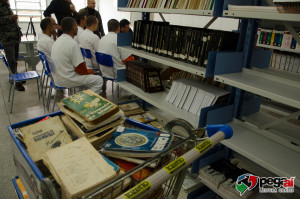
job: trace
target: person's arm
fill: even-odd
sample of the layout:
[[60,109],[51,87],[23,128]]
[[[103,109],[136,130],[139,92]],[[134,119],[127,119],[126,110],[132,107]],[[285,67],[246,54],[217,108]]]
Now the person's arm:
[[127,61],[135,61],[135,58],[131,55],[122,61],[124,65],[125,64],[126,64]]
[[80,75],[86,75],[93,74],[93,71],[91,69],[87,69],[85,62],[83,62],[76,67],[75,68],[75,72]]
[[51,17],[51,13],[52,15],[55,11],[55,9],[57,1],[56,0],[52,0],[50,4],[46,9],[43,14],[44,14],[45,17]]
[[97,19],[98,17],[98,29],[101,35],[101,37],[105,36],[105,35],[102,22],[101,16],[99,12],[97,13],[98,15]]

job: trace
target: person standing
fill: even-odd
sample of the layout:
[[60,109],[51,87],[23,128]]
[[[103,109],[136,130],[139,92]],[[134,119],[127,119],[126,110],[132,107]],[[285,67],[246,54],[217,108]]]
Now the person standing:
[[87,16],[94,15],[98,20],[98,28],[94,33],[100,37],[98,38],[102,38],[105,34],[104,31],[101,17],[100,13],[96,10],[95,9],[96,5],[96,1],[94,0],[87,0],[87,7],[80,10],[79,13],[83,13]]
[[76,18],[77,14],[75,7],[71,0],[52,0],[50,4],[43,13],[45,17],[51,17],[51,14],[55,14],[56,20],[57,18],[58,28],[58,32],[57,36],[59,37],[62,33],[61,28],[61,22],[63,18],[68,17]]
[[[19,54],[19,44],[21,40],[22,33],[18,24],[17,20],[19,15],[15,15],[12,11],[9,4],[8,0],[0,0],[0,42],[4,49],[8,64],[11,71],[14,74],[18,73],[17,70],[17,61]],[[25,89],[22,84],[19,82],[15,84],[18,91],[25,91]]]

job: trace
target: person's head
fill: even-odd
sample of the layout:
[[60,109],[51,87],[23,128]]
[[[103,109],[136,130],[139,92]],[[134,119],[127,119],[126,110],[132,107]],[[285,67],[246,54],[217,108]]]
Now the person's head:
[[40,25],[41,28],[44,34],[48,34],[49,36],[55,32],[55,26],[56,24],[54,19],[50,17],[45,17],[47,18],[42,19]]
[[114,19],[111,19],[109,20],[107,26],[108,24],[108,31],[111,32],[119,33],[120,31],[120,22],[119,24],[118,20]]
[[97,16],[91,15],[87,17],[86,22],[86,28],[92,31],[96,31],[98,28],[98,19],[95,17]]
[[65,34],[67,34],[74,38],[77,34],[77,32],[78,30],[76,21],[72,18],[70,17],[66,17],[64,18],[63,18],[61,22],[62,32]]
[[96,5],[96,1],[94,0],[87,0],[87,6],[92,9],[95,9]]
[[85,13],[78,13],[76,17],[76,21],[77,25],[83,28],[86,26],[86,21],[87,17],[83,14]]
[[1,2],[5,3],[9,3],[9,0],[0,0]]
[[129,28],[130,22],[126,19],[122,19],[120,22],[120,32],[130,32],[130,26]]

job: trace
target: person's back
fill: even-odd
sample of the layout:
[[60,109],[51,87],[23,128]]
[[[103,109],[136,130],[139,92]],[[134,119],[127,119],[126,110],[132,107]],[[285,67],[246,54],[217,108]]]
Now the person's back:
[[93,69],[93,65],[95,67],[97,64],[95,56],[95,53],[98,49],[100,39],[99,38],[96,34],[93,33],[93,31],[97,30],[98,26],[98,21],[96,17],[91,15],[92,16],[88,16],[86,22],[86,28],[79,37],[79,44],[81,48],[87,49],[91,50],[92,56],[92,63],[90,60],[86,60],[86,64],[88,68]]
[[41,22],[40,26],[43,32],[43,33],[39,35],[37,43],[37,49],[45,54],[49,63],[51,62],[51,55],[52,47],[54,43],[54,39],[52,38],[53,36],[56,40],[55,23],[54,19],[50,17],[45,17]]
[[77,25],[74,19],[70,18],[66,18],[62,20],[62,26],[63,32],[62,36],[57,39],[52,48],[51,57],[54,65],[51,66],[52,72],[55,82],[58,86],[71,88],[76,87],[83,87],[88,88],[97,93],[100,93],[103,82],[101,77],[97,75],[92,75],[93,71],[87,69],[82,56],[79,46],[73,38],[77,33]]

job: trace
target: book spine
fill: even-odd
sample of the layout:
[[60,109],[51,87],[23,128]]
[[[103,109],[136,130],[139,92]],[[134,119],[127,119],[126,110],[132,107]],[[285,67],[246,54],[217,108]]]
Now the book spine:
[[274,29],[273,28],[271,39],[270,45],[273,46],[274,46],[275,34],[276,30]]
[[269,30],[267,32],[267,38],[266,45],[270,45],[271,42],[272,32],[273,31]]
[[283,31],[279,31],[278,44],[277,46],[280,47],[282,46],[283,34],[284,32]]
[[293,49],[295,49],[297,44],[297,42],[294,38],[294,36],[292,39],[290,48]]
[[264,33],[263,36],[262,44],[266,44],[267,42],[268,31],[266,30],[262,33]]

